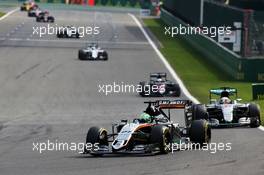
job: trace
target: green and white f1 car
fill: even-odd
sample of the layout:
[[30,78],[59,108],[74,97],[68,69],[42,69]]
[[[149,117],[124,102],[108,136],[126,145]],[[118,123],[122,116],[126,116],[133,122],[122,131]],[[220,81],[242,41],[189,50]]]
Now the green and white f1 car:
[[[163,100],[162,101],[144,102],[148,104],[148,106],[144,112],[147,116],[148,114],[150,120],[146,120],[146,118],[137,118],[130,122],[127,120],[123,120],[120,122],[112,125],[112,130],[110,134],[106,129],[99,127],[91,127],[88,131],[86,138],[86,144],[97,144],[98,148],[91,150],[85,150],[84,153],[90,154],[96,156],[101,156],[105,154],[126,154],[131,153],[136,154],[145,154],[166,153],[170,152],[173,143],[182,143],[186,144],[193,143],[202,145],[203,144],[207,144],[211,138],[211,129],[208,123],[205,119],[196,120],[192,117],[196,111],[192,111],[192,103],[187,100],[177,100],[173,101]],[[180,126],[180,124],[171,121],[171,109],[180,109],[184,112],[186,122],[185,126]],[[205,116],[200,116],[198,117],[202,118]],[[200,114],[196,114],[197,117]]]

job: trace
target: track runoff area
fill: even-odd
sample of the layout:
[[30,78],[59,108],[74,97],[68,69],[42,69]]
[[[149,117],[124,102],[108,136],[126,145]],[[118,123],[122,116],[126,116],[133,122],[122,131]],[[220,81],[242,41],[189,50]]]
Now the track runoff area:
[[[87,36],[79,40],[65,39],[59,40],[55,35],[47,35],[40,37],[33,34],[33,27],[40,26],[48,24],[37,24],[24,13],[16,10],[1,18],[0,25],[0,53],[1,57],[0,61],[1,69],[0,80],[1,88],[0,93],[1,97],[0,102],[1,107],[0,134],[0,166],[1,174],[123,174],[229,174],[263,174],[263,147],[263,131],[256,129],[245,128],[225,129],[218,129],[212,130],[212,138],[211,142],[216,144],[223,143],[226,149],[222,150],[213,147],[207,150],[190,150],[178,151],[167,155],[145,156],[126,155],[122,156],[109,156],[98,158],[87,155],[80,155],[77,148],[84,142],[88,128],[92,126],[101,126],[109,129],[111,123],[124,119],[132,119],[138,116],[146,107],[143,103],[147,98],[141,98],[135,93],[112,94],[108,96],[98,92],[98,84],[110,84],[114,82],[127,82],[131,84],[136,84],[140,81],[148,79],[151,72],[166,72],[169,79],[176,80],[179,84],[183,93],[179,99],[190,99],[198,103],[188,92],[175,72],[166,61],[144,29],[136,16],[132,14],[107,12],[68,10],[54,10],[49,11],[56,17],[56,24],[61,25],[88,26],[98,26],[102,32],[96,36]],[[78,61],[78,50],[86,45],[86,40],[95,41],[103,48],[108,51],[109,60],[105,62]],[[77,147],[69,150],[54,150],[59,143],[75,144]],[[184,123],[182,113],[177,113],[174,122]],[[47,143],[54,144],[54,149],[48,150]],[[47,149],[40,153],[39,149],[45,145]]]

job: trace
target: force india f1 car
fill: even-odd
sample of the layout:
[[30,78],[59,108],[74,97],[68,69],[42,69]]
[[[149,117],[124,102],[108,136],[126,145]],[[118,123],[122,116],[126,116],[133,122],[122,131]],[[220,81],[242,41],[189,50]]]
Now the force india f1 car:
[[72,26],[65,26],[67,27],[62,27],[57,33],[57,37],[60,38],[79,38],[80,36],[76,28]]
[[49,12],[45,11],[41,12],[36,16],[36,22],[45,22],[54,23],[55,22],[55,18],[53,16],[49,15]]
[[[151,73],[150,76],[150,82],[148,83],[144,82],[140,82],[139,85],[141,85],[143,90],[143,91],[138,94],[145,98],[146,96],[151,97],[161,97],[166,96],[166,97],[170,96],[175,97],[179,97],[181,93],[181,91],[179,85],[169,80],[167,80],[167,74],[165,73]],[[145,86],[150,88],[150,92],[149,90],[144,88]],[[155,88],[153,87],[156,86]]]
[[[163,101],[147,102],[143,102],[149,104],[145,112],[148,113],[152,121],[146,123],[145,121],[139,118],[133,120],[133,123],[123,119],[120,123],[112,124],[112,133],[108,133],[106,129],[99,127],[91,127],[88,131],[86,139],[86,144],[97,144],[98,148],[90,150],[85,149],[83,153],[97,156],[101,156],[105,154],[124,154],[128,153],[141,154],[152,154],[161,153],[165,154],[169,152],[173,143],[182,143],[208,144],[211,138],[211,129],[207,121],[203,119],[197,120],[193,117],[199,115],[194,109],[191,101],[185,100],[175,100],[177,101],[161,100]],[[185,116],[185,120],[186,126],[181,126],[177,123],[171,121],[171,109],[183,109]],[[200,119],[206,116],[199,116]]]
[[[198,106],[198,108],[206,108],[207,114],[208,112],[209,122],[212,127],[217,127],[240,126],[245,126],[256,127],[260,126],[261,122],[260,117],[260,109],[258,105],[251,103],[240,103],[241,99],[237,99],[237,89],[225,87],[220,88],[216,89],[211,89],[209,93],[210,102],[211,103],[205,106],[203,105]],[[212,99],[212,95],[215,95],[220,96],[220,100]],[[228,97],[235,95],[236,99],[232,100]]]
[[37,17],[42,11],[40,8],[36,7],[32,8],[28,11],[28,17]]
[[88,44],[88,46],[86,48],[79,50],[78,54],[78,58],[81,60],[108,60],[108,55],[106,51],[101,49],[97,44],[93,43],[92,44]]

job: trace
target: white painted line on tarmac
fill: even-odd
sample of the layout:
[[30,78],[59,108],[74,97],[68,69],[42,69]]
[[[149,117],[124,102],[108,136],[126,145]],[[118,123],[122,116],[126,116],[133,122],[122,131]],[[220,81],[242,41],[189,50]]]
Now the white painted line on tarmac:
[[139,21],[134,15],[129,13],[128,15],[131,17],[138,26],[144,35],[146,39],[147,39],[149,43],[155,51],[156,53],[164,64],[165,66],[176,81],[177,81],[185,96],[195,103],[201,103],[194,97],[193,97],[185,86],[184,84],[177,74],[171,66],[166,59],[162,54],[154,43],[145,30],[142,26],[142,25]]
[[[263,131],[264,131],[264,127],[263,126],[259,126],[258,128]],[[262,122],[264,122],[263,120]]]
[[[58,42],[71,43],[91,43],[96,42],[94,43],[109,44],[120,44],[137,45],[150,45],[146,42],[122,42],[122,41],[120,42],[116,41],[118,42],[104,41],[90,41],[89,39],[89,42],[88,41],[80,40],[63,39],[59,40],[60,39],[56,40],[39,39],[30,39],[27,41],[40,42]],[[23,41],[26,39],[20,38],[9,38],[10,41]]]
[[17,8],[15,9],[10,11],[4,15],[0,18],[0,21],[6,18],[10,15],[17,11],[19,8]]

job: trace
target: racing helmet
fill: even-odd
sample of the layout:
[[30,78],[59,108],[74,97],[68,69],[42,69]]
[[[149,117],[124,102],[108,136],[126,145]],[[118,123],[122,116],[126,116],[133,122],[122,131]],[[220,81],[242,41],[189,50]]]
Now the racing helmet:
[[222,97],[220,100],[220,104],[230,104],[231,102],[231,100],[227,97]]
[[158,78],[157,81],[158,82],[162,82],[163,81],[162,78]]

